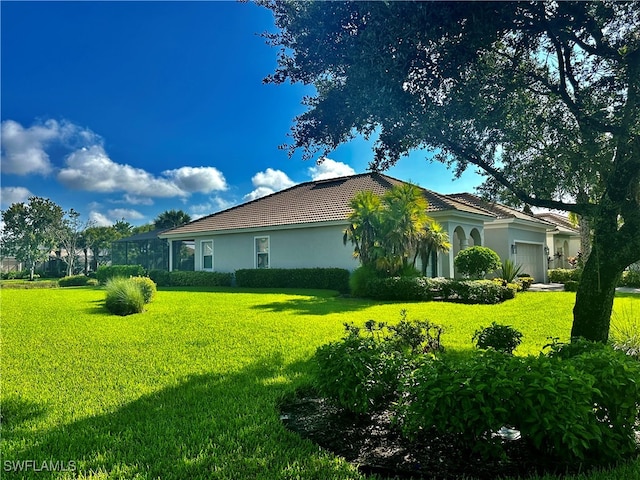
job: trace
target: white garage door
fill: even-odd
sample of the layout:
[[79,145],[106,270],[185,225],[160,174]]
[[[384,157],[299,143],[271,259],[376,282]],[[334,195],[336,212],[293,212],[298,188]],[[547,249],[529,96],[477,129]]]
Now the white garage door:
[[522,265],[522,273],[527,273],[533,276],[536,282],[544,282],[543,261],[543,246],[539,245],[523,243],[516,243],[516,258],[515,263],[518,265]]

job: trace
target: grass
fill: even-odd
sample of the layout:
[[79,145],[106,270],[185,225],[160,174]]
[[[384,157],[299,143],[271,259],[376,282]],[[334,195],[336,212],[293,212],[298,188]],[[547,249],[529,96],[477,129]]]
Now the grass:
[[[445,326],[444,343],[450,349],[470,350],[473,331],[494,321],[509,324],[525,333],[517,354],[538,353],[550,335],[567,341],[575,294],[566,292],[522,293],[516,299],[497,306],[473,306],[439,303],[381,303],[338,297],[324,291],[258,291],[225,289],[164,289],[146,306],[147,312],[124,317],[110,315],[104,307],[104,290],[82,287],[67,289],[1,291],[2,312],[1,392],[2,404],[2,475],[11,478],[6,461],[59,462],[58,467],[75,467],[75,471],[62,472],[30,471],[15,474],[15,478],[172,479],[349,479],[362,478],[354,467],[283,428],[278,418],[277,404],[284,396],[309,382],[310,358],[317,346],[342,337],[344,322],[364,323],[368,319],[396,321],[402,308],[408,310],[408,318],[425,318]],[[573,477],[578,480],[639,479],[640,463],[633,463],[611,471]],[[639,310],[640,296],[627,295],[616,298],[616,311]]]

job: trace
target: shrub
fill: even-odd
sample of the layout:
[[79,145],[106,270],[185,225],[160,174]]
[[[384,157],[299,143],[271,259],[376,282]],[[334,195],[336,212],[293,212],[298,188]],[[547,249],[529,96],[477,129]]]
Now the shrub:
[[497,324],[495,321],[488,327],[483,327],[475,332],[472,339],[477,348],[486,350],[490,348],[503,353],[512,354],[515,349],[521,344],[523,335],[520,331],[510,326]]
[[514,298],[517,287],[513,284],[504,285],[500,282],[496,282],[489,280],[468,280],[462,281],[440,278],[433,279],[425,277],[393,277],[389,278],[373,278],[365,283],[366,297],[381,300],[418,301],[440,300],[473,304],[495,304],[510,298]]
[[518,357],[491,351],[480,352],[465,358],[444,356],[423,362],[406,380],[400,394],[402,401],[398,408],[398,419],[406,436],[415,437],[432,429],[442,434],[453,434],[486,456],[504,455],[504,447],[496,433],[504,425],[519,430],[523,438],[535,448],[549,456],[568,463],[585,461],[603,465],[624,459],[637,453],[634,428],[638,420],[640,392],[640,363],[602,344],[570,349],[571,353]]
[[554,283],[565,283],[568,281],[579,281],[581,276],[582,270],[580,269],[550,269],[548,273],[549,282]]
[[170,274],[170,282],[171,286],[203,286],[207,287],[222,286],[231,286],[233,277],[231,273],[198,271],[172,271]]
[[86,281],[86,285],[89,286],[98,286],[99,284],[98,280],[95,278],[90,278]]
[[61,287],[80,286],[84,286],[89,285],[89,280],[95,280],[88,277],[84,275],[74,275],[68,276],[62,278],[57,281]]
[[518,277],[516,282],[519,286],[522,291],[527,291],[534,282],[535,281],[533,277],[526,275],[528,276],[520,276]]
[[134,276],[144,276],[145,270],[143,266],[139,265],[114,265],[110,266],[99,266],[96,272],[96,277],[101,284],[105,284],[110,278],[121,277],[128,278]]
[[574,339],[571,344],[554,344],[549,355],[571,365],[580,372],[588,372],[595,380],[589,396],[585,400],[591,408],[591,414],[598,428],[598,434],[588,442],[588,446],[583,448],[591,457],[599,459],[599,463],[616,461],[637,453],[638,448],[635,431],[640,419],[640,363],[630,356],[605,344],[591,342],[581,339]]
[[123,316],[136,313],[140,313],[143,311],[145,302],[142,290],[138,284],[130,278],[116,277],[107,280],[106,285],[106,300],[105,304],[107,309],[112,313]]
[[350,324],[345,324],[346,334],[341,341],[328,344],[318,348],[315,355],[316,365],[316,384],[321,394],[331,399],[344,409],[355,413],[366,413],[388,405],[398,400],[398,393],[401,380],[413,364],[426,353],[435,353],[443,350],[440,341],[443,328],[428,321],[407,320],[406,311],[402,310],[400,322],[393,326],[371,320],[367,321],[363,329]]
[[150,270],[148,273],[149,278],[155,282],[157,286],[163,287],[170,286],[171,282],[170,278],[171,274],[169,271],[163,270]]
[[142,277],[131,277],[130,280],[138,286],[142,292],[145,304],[150,303],[154,298],[157,292],[156,283],[155,285],[154,281],[147,277]]
[[579,286],[579,282],[577,281],[569,280],[564,283],[564,290],[568,292],[577,292],[578,286]]
[[513,261],[509,259],[505,259],[502,264],[501,271],[501,277],[509,283],[514,283],[514,281],[518,275],[522,270],[522,265],[516,265]]
[[348,333],[340,342],[333,342],[318,348],[315,355],[317,366],[317,385],[321,394],[333,400],[341,407],[355,413],[364,413],[374,410],[387,402],[395,395],[398,388],[400,373],[403,367],[403,359],[400,353],[389,349],[386,343],[375,338],[375,325],[370,325],[369,335],[361,335],[359,328],[345,324]]
[[634,312],[632,304],[618,311],[614,311],[611,321],[611,333],[610,338],[615,349],[622,351],[626,354],[640,360],[640,322],[637,321],[638,316]]
[[635,270],[629,269],[631,270],[626,270],[623,274],[620,282],[620,286],[636,288],[640,288],[640,270]]
[[342,293],[349,292],[349,271],[345,269],[335,268],[303,268],[301,269],[242,269],[235,272],[236,280],[236,284],[241,287],[260,288],[307,288],[337,290]]
[[501,267],[500,259],[496,252],[486,247],[478,246],[473,246],[460,251],[454,259],[454,263],[459,273],[473,279],[479,279]]
[[352,295],[358,297],[371,297],[369,289],[370,283],[374,280],[382,278],[382,276],[373,266],[363,265],[352,271],[349,280],[349,287]]

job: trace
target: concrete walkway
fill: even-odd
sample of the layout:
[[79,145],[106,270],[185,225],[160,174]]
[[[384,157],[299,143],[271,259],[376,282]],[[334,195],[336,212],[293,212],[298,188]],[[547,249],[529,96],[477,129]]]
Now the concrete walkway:
[[[564,291],[564,285],[559,283],[551,283],[547,284],[541,283],[535,283],[530,286],[529,291]],[[616,291],[624,293],[629,293],[640,294],[640,288],[624,287],[617,287]]]

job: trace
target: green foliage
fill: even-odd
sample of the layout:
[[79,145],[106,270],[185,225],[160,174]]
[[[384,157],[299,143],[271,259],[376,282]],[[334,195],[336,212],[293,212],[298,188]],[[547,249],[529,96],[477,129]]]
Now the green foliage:
[[162,287],[170,286],[171,282],[170,278],[171,276],[171,272],[165,270],[161,270],[155,269],[157,270],[150,270],[148,273],[149,278],[155,282],[157,286]]
[[499,303],[505,300],[514,298],[517,287],[512,284],[505,285],[488,280],[456,280],[440,278],[416,277],[396,277],[382,278],[376,277],[364,281],[361,290],[367,298],[383,300],[427,301],[434,300],[474,304],[492,304]]
[[533,277],[527,275],[525,276],[518,276],[516,282],[519,286],[522,291],[527,291],[534,282],[535,281]]
[[111,266],[99,266],[96,272],[96,277],[101,284],[105,284],[110,279],[117,277],[122,277],[126,278],[134,276],[145,276],[145,270],[143,266],[139,265],[113,265]]
[[170,274],[170,286],[230,286],[234,275],[230,273],[217,272],[195,271],[172,271]]
[[130,278],[125,278],[120,276],[116,276],[107,280],[105,287],[106,293],[105,307],[113,314],[124,316],[137,313],[140,313],[144,311],[145,298],[140,285]]
[[612,317],[611,329],[611,333],[610,337],[614,348],[623,352],[630,356],[640,360],[640,318],[633,307],[633,303],[615,311]]
[[190,215],[181,210],[175,210],[171,209],[173,210],[168,210],[161,213],[154,219],[154,223],[153,225],[155,229],[165,229],[174,228],[185,224],[191,222],[191,218]]
[[142,292],[145,304],[150,303],[154,299],[157,292],[156,284],[153,280],[148,277],[136,276],[138,277],[131,277],[130,280],[138,286]]
[[587,461],[592,464],[607,464],[627,458],[637,452],[634,429],[637,421],[640,395],[640,364],[605,345],[591,345],[576,356],[542,355],[522,358],[491,351],[478,353],[466,358],[444,356],[424,362],[407,378],[399,418],[406,435],[416,436],[433,428],[441,434],[455,434],[474,448],[488,456],[504,454],[503,445],[495,434],[503,425],[514,428],[537,449],[552,457],[565,462]]
[[619,285],[625,287],[640,288],[640,270],[626,270],[623,274]]
[[421,354],[438,352],[443,350],[440,340],[443,328],[426,320],[422,321],[407,320],[406,311],[402,310],[400,322],[395,325],[390,325],[372,320],[367,321],[362,329],[351,324],[345,324],[346,334],[341,341],[329,343],[318,348],[315,355],[317,365],[316,384],[320,392],[346,410],[356,413],[365,413],[370,412],[397,400],[399,384],[404,372]]
[[364,264],[352,271],[349,280],[349,285],[350,291],[353,296],[365,298],[372,297],[369,290],[369,286],[374,280],[383,277],[373,266]]
[[579,284],[579,281],[567,280],[564,284],[564,290],[568,292],[577,292]]
[[515,349],[521,344],[523,335],[519,330],[507,325],[501,325],[494,322],[488,327],[483,327],[475,331],[472,340],[475,344],[477,348],[485,350],[490,348],[503,353],[512,354]]
[[342,293],[349,292],[349,271],[345,269],[335,268],[305,268],[301,269],[242,269],[235,272],[236,282],[237,286],[241,287],[260,288],[300,288],[336,290]]
[[522,265],[516,265],[515,262],[510,259],[505,259],[502,263],[501,272],[500,276],[509,283],[514,283],[514,281],[522,271]]
[[574,281],[579,282],[582,274],[582,269],[549,269],[548,274],[549,282],[554,283],[562,283],[564,284],[569,281]]
[[487,247],[477,246],[473,246],[460,251],[456,256],[454,260],[455,267],[459,273],[473,279],[479,279],[501,267],[500,259],[497,253]]
[[88,277],[84,275],[75,275],[71,276],[67,276],[62,278],[57,281],[61,287],[78,286],[84,286],[89,285],[89,281],[93,280],[92,284],[93,283],[98,283],[94,281],[96,280]]

